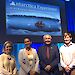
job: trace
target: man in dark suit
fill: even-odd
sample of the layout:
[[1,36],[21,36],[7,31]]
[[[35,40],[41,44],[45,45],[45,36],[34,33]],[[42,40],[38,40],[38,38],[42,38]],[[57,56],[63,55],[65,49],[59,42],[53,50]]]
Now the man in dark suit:
[[51,36],[47,34],[48,35],[44,35],[43,38],[45,45],[39,48],[38,50],[38,54],[40,61],[39,60],[40,66],[40,75],[61,75],[57,72],[59,72],[58,66],[59,60],[59,51],[57,47],[58,46],[56,46],[52,44],[51,45],[52,37]]

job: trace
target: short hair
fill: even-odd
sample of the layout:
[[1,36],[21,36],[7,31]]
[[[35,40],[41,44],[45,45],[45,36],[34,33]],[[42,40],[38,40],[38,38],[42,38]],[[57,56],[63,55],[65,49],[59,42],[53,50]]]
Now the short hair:
[[43,40],[46,36],[50,36],[52,40],[52,38],[51,35],[47,34],[45,35],[43,35]]
[[72,37],[71,33],[64,33],[64,37],[65,37],[68,35],[71,39]]

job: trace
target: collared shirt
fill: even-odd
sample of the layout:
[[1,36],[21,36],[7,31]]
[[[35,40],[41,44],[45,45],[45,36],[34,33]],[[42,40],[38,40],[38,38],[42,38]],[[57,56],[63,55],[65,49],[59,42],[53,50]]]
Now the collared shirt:
[[65,43],[64,45],[60,47],[60,62],[62,67],[66,67],[68,65],[71,69],[74,65],[75,67],[75,44],[71,42],[68,47]]

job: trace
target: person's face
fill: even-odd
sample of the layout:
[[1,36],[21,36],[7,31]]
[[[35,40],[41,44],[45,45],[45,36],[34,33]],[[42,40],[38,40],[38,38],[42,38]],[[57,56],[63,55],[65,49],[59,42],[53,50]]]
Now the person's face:
[[64,37],[64,40],[65,44],[69,44],[70,43],[72,38],[71,39],[69,35],[68,35]]
[[52,39],[51,36],[47,35],[46,35],[43,40],[44,40],[45,44],[49,45],[50,44]]
[[26,47],[30,47],[31,43],[31,42],[27,37],[25,40],[24,38],[24,43]]
[[8,45],[7,43],[4,49],[4,51],[6,54],[10,54],[12,50],[12,46],[9,42]]

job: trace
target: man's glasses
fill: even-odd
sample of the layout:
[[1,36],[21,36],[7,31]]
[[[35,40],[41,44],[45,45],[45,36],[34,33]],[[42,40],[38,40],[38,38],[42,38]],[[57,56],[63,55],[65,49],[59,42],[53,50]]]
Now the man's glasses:
[[31,41],[29,41],[24,41],[24,43],[27,43]]

